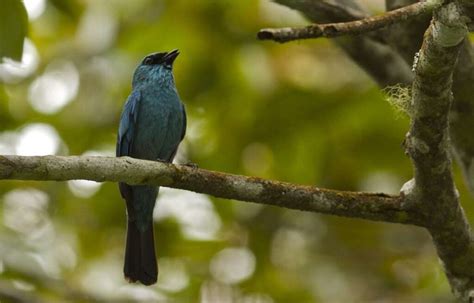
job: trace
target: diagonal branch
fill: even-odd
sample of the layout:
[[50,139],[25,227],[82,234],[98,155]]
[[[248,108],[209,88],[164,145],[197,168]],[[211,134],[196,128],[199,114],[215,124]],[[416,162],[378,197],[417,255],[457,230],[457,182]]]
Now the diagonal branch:
[[140,184],[158,185],[188,190],[212,195],[216,197],[245,201],[313,212],[380,221],[420,225],[416,217],[403,208],[403,197],[377,193],[349,192],[325,189],[257,178],[228,174],[184,166],[151,161],[140,160],[127,157],[117,158],[112,157],[46,156],[27,157],[21,156],[0,156],[0,179],[58,181],[63,181],[75,179],[84,179],[102,182],[104,181],[123,182],[135,185]]
[[405,187],[406,202],[421,212],[426,226],[432,237],[454,293],[466,303],[474,287],[474,242],[469,225],[459,202],[458,194],[453,180],[449,150],[449,112],[452,100],[452,81],[453,73],[462,44],[467,32],[466,20],[457,4],[453,2],[435,12],[433,20],[425,35],[418,62],[415,68],[415,77],[412,89],[411,127],[406,140],[406,146],[414,167],[414,183],[410,186]]
[[345,35],[356,35],[370,32],[387,26],[396,23],[418,16],[422,14],[431,12],[442,3],[434,0],[432,1],[420,2],[391,11],[385,13],[381,15],[366,18],[359,20],[347,22],[323,24],[314,24],[301,28],[261,29],[257,35],[260,40],[273,40],[282,43],[302,39],[306,39],[324,37],[330,38]]

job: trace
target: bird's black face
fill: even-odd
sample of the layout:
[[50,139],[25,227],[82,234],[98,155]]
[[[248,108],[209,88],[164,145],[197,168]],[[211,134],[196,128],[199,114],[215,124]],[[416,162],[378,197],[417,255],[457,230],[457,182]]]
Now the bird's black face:
[[161,65],[167,68],[171,69],[174,61],[179,54],[179,50],[176,49],[170,52],[161,52],[153,53],[145,57],[142,62],[142,65]]
[[161,52],[153,53],[145,57],[140,64],[135,70],[132,82],[133,87],[150,81],[160,83],[171,83],[174,81],[173,78],[172,69],[173,63],[179,54],[179,50],[174,50],[169,52]]

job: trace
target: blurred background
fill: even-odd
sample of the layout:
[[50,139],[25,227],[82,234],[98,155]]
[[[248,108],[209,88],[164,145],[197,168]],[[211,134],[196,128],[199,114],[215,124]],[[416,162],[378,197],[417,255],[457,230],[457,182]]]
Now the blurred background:
[[[30,24],[21,63],[6,59],[0,66],[0,154],[37,155],[114,155],[116,135],[121,108],[131,89],[131,77],[135,67],[147,53],[178,48],[181,52],[174,69],[177,86],[188,112],[188,131],[177,158],[178,163],[194,162],[203,168],[342,190],[383,192],[397,194],[403,183],[411,178],[411,165],[401,146],[409,123],[406,117],[392,109],[375,83],[328,40],[322,39],[282,44],[256,41],[259,28],[303,25],[308,23],[297,13],[267,0],[136,1],[120,0],[24,0]],[[0,297],[2,301],[47,302],[105,302],[109,301],[261,303],[296,302],[448,302],[452,296],[427,232],[414,227],[347,219],[220,199],[184,191],[162,188],[155,211],[155,237],[160,271],[159,282],[151,287],[126,284],[122,273],[125,233],[125,208],[116,184],[78,180],[67,182],[0,181]],[[474,209],[456,167],[456,177],[466,211],[472,222]],[[373,12],[382,11],[384,4],[380,0],[363,2]]]

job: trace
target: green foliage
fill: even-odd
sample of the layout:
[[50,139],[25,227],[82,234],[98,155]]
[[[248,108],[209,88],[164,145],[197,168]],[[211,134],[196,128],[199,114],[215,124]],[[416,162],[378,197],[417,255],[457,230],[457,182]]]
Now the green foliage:
[[27,33],[28,25],[28,18],[22,1],[18,0],[0,0],[0,59],[1,60],[5,57],[20,61],[22,57],[24,39]]
[[70,17],[74,20],[78,20],[82,12],[82,5],[76,0],[49,0],[49,2],[53,5],[59,10]]

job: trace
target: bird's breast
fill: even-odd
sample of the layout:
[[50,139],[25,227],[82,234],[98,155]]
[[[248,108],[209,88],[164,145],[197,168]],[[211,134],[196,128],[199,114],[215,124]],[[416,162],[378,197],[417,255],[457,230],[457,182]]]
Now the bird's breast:
[[163,160],[170,158],[179,143],[183,125],[183,119],[184,119],[180,102],[177,96],[167,96],[162,94],[157,96],[145,96],[140,105],[138,116],[137,127],[135,136],[134,153],[136,157],[152,160],[160,159]]

